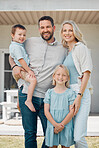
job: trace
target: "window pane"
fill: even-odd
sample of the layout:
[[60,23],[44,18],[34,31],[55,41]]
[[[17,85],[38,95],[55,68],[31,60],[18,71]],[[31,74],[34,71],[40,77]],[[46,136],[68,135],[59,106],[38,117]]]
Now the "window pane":
[[9,62],[9,53],[7,54],[5,54],[5,58],[4,61],[5,59],[4,64],[4,89],[8,90],[9,89],[18,88],[17,85],[17,84],[12,75],[11,68]]
[[6,70],[11,70],[11,67],[9,63],[9,54],[5,54],[5,60],[4,65],[5,63],[4,68]]
[[6,90],[10,89],[17,88],[17,84],[13,77],[11,72],[5,72],[4,79],[4,87]]

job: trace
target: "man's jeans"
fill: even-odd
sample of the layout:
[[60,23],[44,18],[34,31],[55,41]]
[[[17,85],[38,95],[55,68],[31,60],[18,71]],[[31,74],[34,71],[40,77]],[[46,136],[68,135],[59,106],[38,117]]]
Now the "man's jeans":
[[[27,100],[27,95],[22,93],[22,91],[23,87],[22,86],[19,90],[19,103],[22,116],[22,121],[23,127],[25,131],[25,148],[37,148],[36,133],[37,135],[37,118],[39,115],[39,119],[40,118],[43,129],[44,135],[45,135],[46,128],[47,124],[47,120],[44,114],[44,105],[43,98],[33,97],[32,100],[34,106],[36,110],[36,112],[34,112],[30,111],[30,110],[25,104],[26,98]],[[45,145],[45,139],[42,146],[42,148],[48,148]]]

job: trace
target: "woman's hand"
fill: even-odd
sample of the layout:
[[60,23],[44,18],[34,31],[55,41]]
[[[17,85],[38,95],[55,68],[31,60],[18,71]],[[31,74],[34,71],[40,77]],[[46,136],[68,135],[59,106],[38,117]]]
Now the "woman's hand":
[[[79,92],[79,93],[83,94],[86,88],[90,75],[90,71],[85,71],[83,74],[83,76],[81,80],[81,86]],[[81,100],[82,96],[80,95],[78,95],[75,100],[73,104],[73,106],[75,110],[74,109],[74,114],[75,116],[78,112],[81,104]]]
[[74,107],[74,114],[75,116],[78,112],[81,104],[81,98],[83,98],[79,95],[78,95],[75,100],[72,106],[73,109]]

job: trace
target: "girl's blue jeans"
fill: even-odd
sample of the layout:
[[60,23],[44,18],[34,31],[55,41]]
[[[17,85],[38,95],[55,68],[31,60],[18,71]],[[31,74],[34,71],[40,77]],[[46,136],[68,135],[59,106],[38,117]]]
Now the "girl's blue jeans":
[[[22,93],[22,91],[23,87],[22,86],[19,90],[18,94],[19,96],[19,102],[22,118],[22,122],[25,133],[25,148],[37,148],[36,133],[37,135],[37,119],[38,115],[41,121],[42,126],[44,134],[45,137],[45,133],[47,124],[47,120],[44,114],[44,104],[43,99],[45,98],[32,97],[32,101],[34,106],[36,110],[36,112],[34,112],[30,111],[30,110],[25,104],[25,102],[27,98],[27,94]],[[42,148],[47,148],[47,146],[45,146],[45,138],[42,145]]]

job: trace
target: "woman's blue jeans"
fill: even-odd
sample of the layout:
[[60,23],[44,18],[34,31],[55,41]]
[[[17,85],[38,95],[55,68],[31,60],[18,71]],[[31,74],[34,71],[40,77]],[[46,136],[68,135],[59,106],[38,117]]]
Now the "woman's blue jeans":
[[[88,147],[85,137],[87,134],[87,123],[88,117],[90,110],[91,101],[91,97],[89,89],[85,89],[85,91],[81,100],[81,105],[79,110],[77,114],[74,118],[74,134],[75,148],[88,148]],[[77,94],[79,92],[79,88],[78,84],[72,84],[71,87]]]
[[[39,115],[39,119],[40,118],[43,129],[44,135],[45,137],[45,133],[47,124],[47,120],[44,114],[44,105],[43,98],[33,97],[32,100],[34,106],[36,110],[36,112],[34,112],[30,111],[30,110],[25,104],[25,102],[27,98],[27,94],[23,94],[22,91],[23,87],[22,86],[19,90],[19,94],[18,92],[19,98],[19,103],[22,116],[22,121],[23,127],[25,131],[25,148],[37,148],[36,133],[37,135],[37,118]],[[42,148],[47,148],[47,146],[45,146],[45,141],[44,139],[42,146]]]

